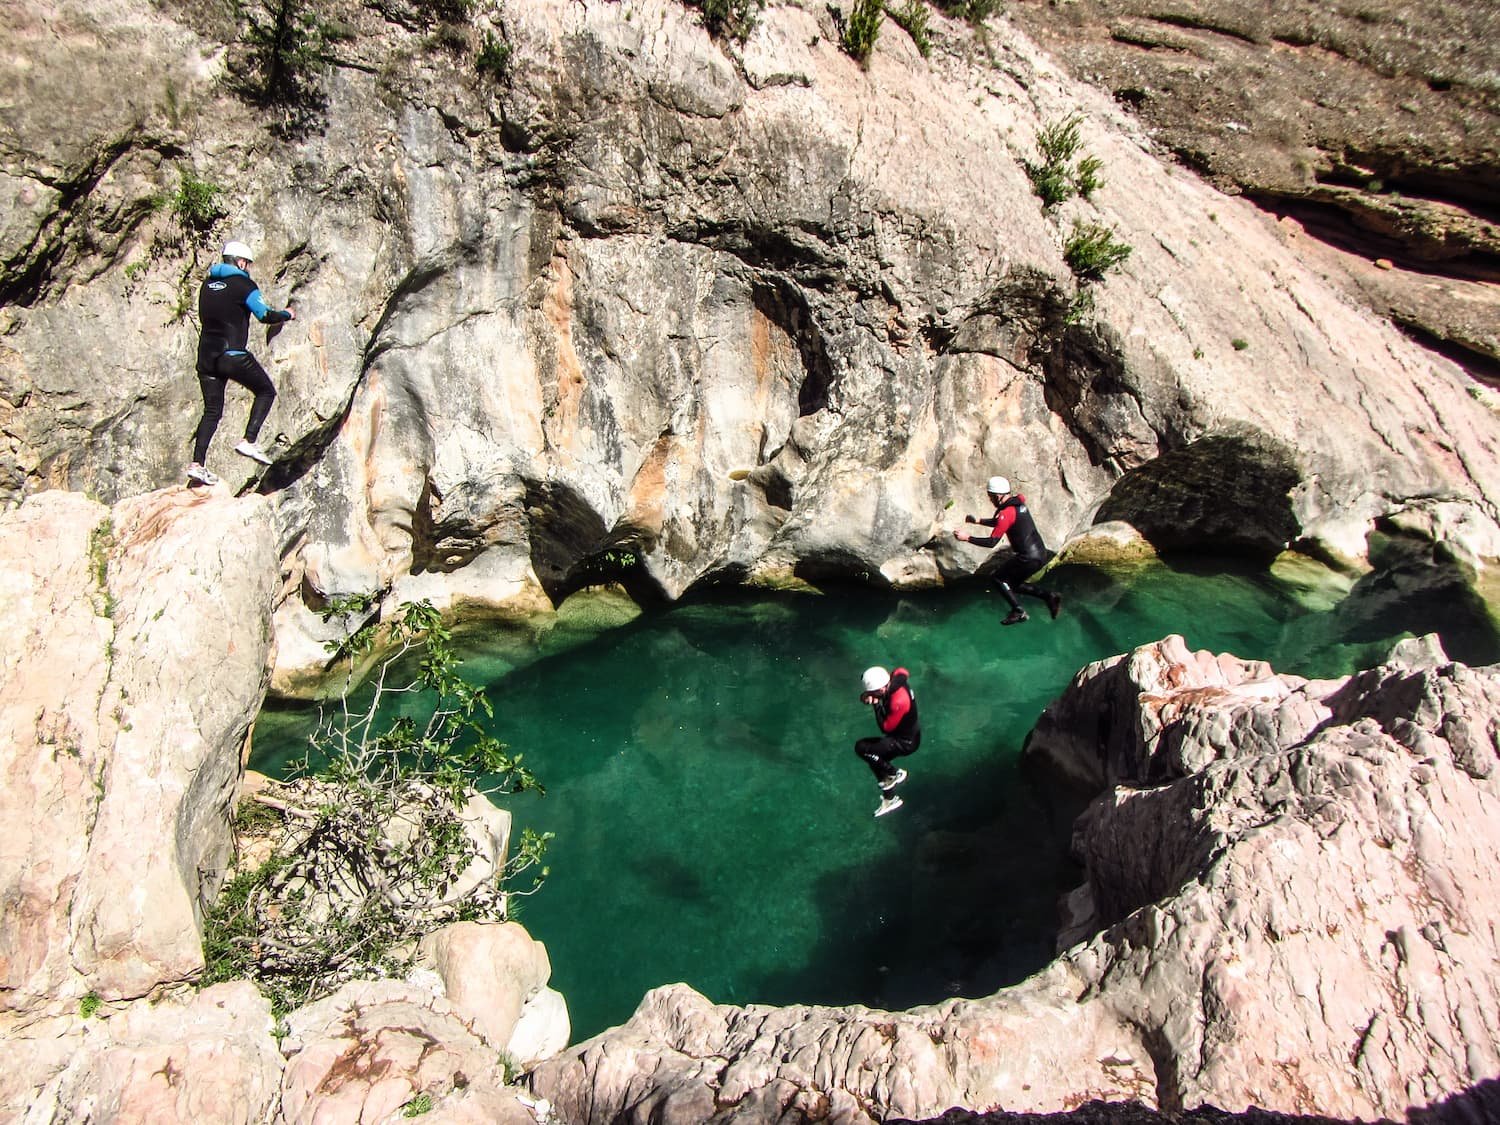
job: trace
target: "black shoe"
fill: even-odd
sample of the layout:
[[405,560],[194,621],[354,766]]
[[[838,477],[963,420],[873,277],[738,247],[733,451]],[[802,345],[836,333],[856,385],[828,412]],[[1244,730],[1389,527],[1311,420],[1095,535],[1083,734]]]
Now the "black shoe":
[[1060,612],[1062,601],[1061,595],[1054,593],[1048,593],[1045,599],[1052,618],[1056,619]]
[[1002,621],[1002,625],[1012,625],[1024,622],[1029,619],[1028,614],[1022,609],[1018,607],[1011,611],[1009,615]]

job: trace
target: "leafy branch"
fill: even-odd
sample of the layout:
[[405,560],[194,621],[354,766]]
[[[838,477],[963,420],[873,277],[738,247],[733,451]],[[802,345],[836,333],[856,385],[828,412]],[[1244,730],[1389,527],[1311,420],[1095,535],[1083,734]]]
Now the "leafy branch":
[[[543,788],[521,758],[485,729],[493,711],[482,690],[461,677],[449,630],[430,602],[404,604],[387,626],[372,621],[330,647],[349,664],[349,677],[332,716],[324,713],[292,781],[267,787],[250,798],[257,825],[242,819],[239,834],[263,860],[241,866],[224,888],[205,922],[205,983],[247,977],[258,982],[281,1012],[326,994],[348,979],[401,973],[421,936],[453,921],[504,921],[512,898],[536,893],[548,873],[542,864],[551,834],[525,830],[508,858],[502,858],[487,797]],[[354,663],[382,637],[392,646],[354,704]],[[361,609],[346,599],[330,603],[329,614]],[[517,881],[535,868],[527,887]]]

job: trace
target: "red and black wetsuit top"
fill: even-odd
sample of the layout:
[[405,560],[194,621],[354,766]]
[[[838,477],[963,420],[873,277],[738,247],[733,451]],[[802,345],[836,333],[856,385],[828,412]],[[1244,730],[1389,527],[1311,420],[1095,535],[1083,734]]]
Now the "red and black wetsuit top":
[[874,705],[875,716],[880,729],[888,736],[912,743],[919,741],[921,735],[916,702],[909,685],[909,674],[905,668],[897,668],[893,672],[885,690]]
[[1022,495],[1017,494],[1009,497],[997,506],[994,517],[977,521],[980,525],[994,528],[991,536],[981,539],[971,537],[969,541],[976,546],[992,547],[998,544],[1002,537],[1008,538],[1011,547],[1019,558],[1047,559],[1048,551]]

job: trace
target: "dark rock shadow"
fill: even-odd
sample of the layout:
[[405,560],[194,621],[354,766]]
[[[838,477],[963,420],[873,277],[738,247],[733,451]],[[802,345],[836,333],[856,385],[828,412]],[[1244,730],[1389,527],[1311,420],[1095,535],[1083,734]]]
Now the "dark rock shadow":
[[1247,430],[1202,438],[1181,449],[1168,452],[1122,476],[1100,508],[1094,522],[1124,521],[1135,527],[1159,552],[1190,551],[1271,559],[1301,532],[1288,495],[1302,477],[1293,452],[1259,431]]
[[[1231,1113],[1207,1104],[1194,1109],[1162,1112],[1133,1101],[1112,1103],[1095,1100],[1068,1111],[1052,1113],[1037,1113],[994,1111],[985,1113],[955,1107],[936,1117],[920,1119],[887,1118],[884,1125],[1346,1125],[1347,1119],[1316,1115],[1291,1114],[1256,1108]],[[1500,1120],[1500,1080],[1488,1079],[1429,1106],[1408,1108],[1404,1120],[1410,1125],[1492,1125]]]
[[905,807],[887,818],[896,844],[892,857],[875,867],[831,873],[819,880],[816,897],[822,912],[820,931],[828,936],[806,962],[747,982],[744,991],[758,1003],[784,1004],[864,1005],[898,1011],[955,997],[979,998],[1021,981],[1050,964],[1055,955],[1059,898],[1081,880],[1080,870],[1068,856],[1072,824],[1084,802],[1070,795],[1059,795],[1026,773],[1011,747],[998,747],[990,766],[938,796],[930,787],[918,794],[908,782]]

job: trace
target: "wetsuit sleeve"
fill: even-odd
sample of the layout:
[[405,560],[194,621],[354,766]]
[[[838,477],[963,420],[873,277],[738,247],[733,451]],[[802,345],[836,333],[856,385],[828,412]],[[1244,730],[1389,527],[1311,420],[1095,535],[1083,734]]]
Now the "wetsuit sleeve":
[[897,729],[911,707],[911,694],[904,684],[891,692],[888,701],[889,705],[884,714],[880,719],[880,724],[882,731],[889,733]]
[[976,521],[981,525],[994,528],[989,537],[981,538],[970,537],[968,542],[973,545],[983,547],[993,547],[1003,541],[1005,535],[1014,523],[1016,518],[1016,510],[1014,506],[1008,505],[996,512],[995,518]]
[[284,310],[271,309],[257,287],[249,293],[245,299],[246,307],[263,323],[272,324],[284,322],[291,319],[290,314]]

